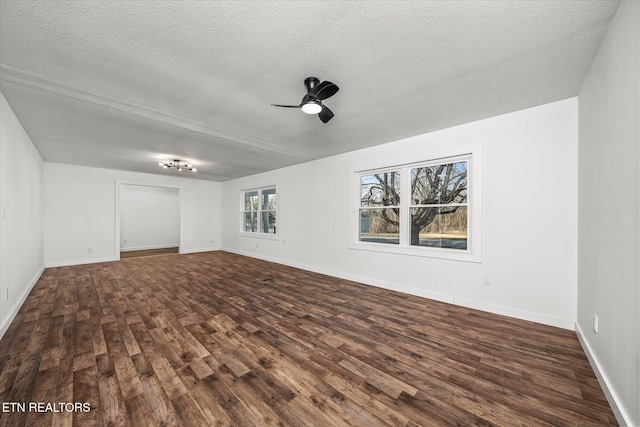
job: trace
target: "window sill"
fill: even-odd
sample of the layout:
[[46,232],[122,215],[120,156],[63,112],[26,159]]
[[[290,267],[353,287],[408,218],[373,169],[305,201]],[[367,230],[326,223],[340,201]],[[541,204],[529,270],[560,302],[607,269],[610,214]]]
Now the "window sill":
[[255,238],[271,240],[279,240],[279,238],[277,234],[257,233],[256,231],[255,233],[251,232],[239,232],[237,235],[240,237],[244,237]]
[[358,242],[353,242],[349,245],[349,249],[368,251],[388,253],[410,256],[424,257],[466,262],[481,263],[482,261],[479,251],[473,252],[469,250],[463,250],[442,248],[416,247],[402,246],[391,244]]

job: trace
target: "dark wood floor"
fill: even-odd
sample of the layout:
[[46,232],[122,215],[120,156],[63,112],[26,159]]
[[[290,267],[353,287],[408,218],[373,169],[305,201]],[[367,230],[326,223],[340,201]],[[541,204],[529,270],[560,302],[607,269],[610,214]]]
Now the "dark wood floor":
[[179,247],[172,247],[170,248],[163,248],[142,250],[124,251],[120,252],[120,258],[123,259],[138,257],[158,255],[175,254],[179,252]]
[[108,426],[112,425],[255,426],[284,425],[338,426],[543,425],[583,426],[615,424],[615,419],[573,332],[467,309],[222,252],[128,259],[116,262],[46,269],[0,344],[0,398],[1,402],[90,403],[90,412],[1,412],[0,424],[10,426]]

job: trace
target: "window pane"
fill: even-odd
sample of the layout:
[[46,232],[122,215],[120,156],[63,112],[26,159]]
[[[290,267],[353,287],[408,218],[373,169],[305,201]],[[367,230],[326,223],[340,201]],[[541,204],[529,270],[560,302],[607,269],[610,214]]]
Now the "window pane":
[[412,205],[463,203],[467,203],[467,162],[455,162],[446,164],[415,168],[411,170],[411,179]]
[[369,242],[395,244],[399,244],[399,235],[398,208],[384,208],[380,209],[360,209],[360,217],[359,240],[365,242]]
[[400,203],[400,171],[389,172],[360,176],[361,206],[398,206]]
[[257,230],[257,214],[254,212],[245,212],[243,213],[243,217],[244,231],[247,232],[256,232]]
[[451,207],[427,207],[411,208],[411,245],[416,246],[424,246],[467,250],[467,206],[453,206]]
[[262,197],[261,210],[276,210],[276,189],[268,189],[262,191]]
[[276,234],[276,211],[262,211],[261,214],[261,225],[263,233]]
[[247,211],[256,211],[258,208],[258,192],[256,191],[252,191],[250,192],[246,192],[245,195],[245,206],[244,210]]

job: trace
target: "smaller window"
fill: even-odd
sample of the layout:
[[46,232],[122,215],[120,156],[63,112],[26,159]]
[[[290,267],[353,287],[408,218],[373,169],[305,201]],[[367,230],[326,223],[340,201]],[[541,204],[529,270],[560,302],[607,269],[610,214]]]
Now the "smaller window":
[[242,191],[241,231],[247,233],[255,233],[275,235],[277,230],[277,217],[276,213],[277,209],[277,195],[275,186],[246,190]]

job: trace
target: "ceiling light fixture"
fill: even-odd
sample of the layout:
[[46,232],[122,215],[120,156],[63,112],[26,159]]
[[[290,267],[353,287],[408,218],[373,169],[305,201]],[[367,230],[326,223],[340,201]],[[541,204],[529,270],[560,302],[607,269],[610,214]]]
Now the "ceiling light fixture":
[[309,100],[301,106],[302,111],[307,114],[319,114],[322,109],[322,105],[319,101],[315,100]]
[[175,159],[172,161],[160,162],[159,165],[160,166],[166,169],[174,168],[178,170],[178,171],[182,171],[184,167],[190,171],[195,172],[198,170],[191,165],[193,164],[187,164],[183,163],[182,164],[180,160]]

